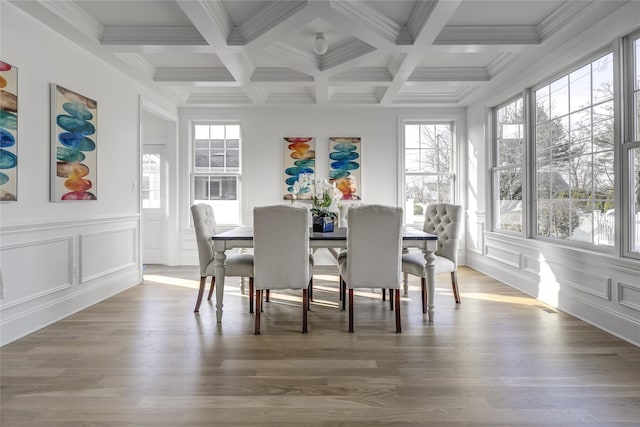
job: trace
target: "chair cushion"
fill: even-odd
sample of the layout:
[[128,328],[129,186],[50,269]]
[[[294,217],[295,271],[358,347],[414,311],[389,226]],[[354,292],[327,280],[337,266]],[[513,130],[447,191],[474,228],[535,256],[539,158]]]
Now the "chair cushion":
[[[227,254],[225,262],[225,275],[228,276],[253,277],[253,272],[254,258],[252,254]],[[215,276],[215,261],[212,260],[206,267],[206,276]]]
[[[402,271],[419,277],[426,277],[426,270],[425,272],[426,263],[423,252],[410,252],[412,253],[402,255]],[[444,257],[436,255],[435,260],[435,274],[445,273],[455,271],[455,266],[452,261]]]

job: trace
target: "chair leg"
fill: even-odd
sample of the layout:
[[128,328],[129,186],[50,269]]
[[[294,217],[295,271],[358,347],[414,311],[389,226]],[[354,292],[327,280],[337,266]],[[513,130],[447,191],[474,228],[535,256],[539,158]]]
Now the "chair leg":
[[[393,311],[394,309],[394,297],[393,290],[391,289],[389,289],[389,297],[390,311]],[[384,293],[384,288],[383,291]]]
[[353,302],[354,292],[352,288],[350,288],[349,291],[349,333],[353,333],[354,331],[354,324],[353,326],[354,321],[353,316]]
[[261,306],[262,295],[262,291],[260,290],[256,290],[255,293],[255,302],[256,306],[255,315],[255,327],[254,334],[259,336],[260,332],[260,314],[261,310],[257,309],[259,305]]
[[313,281],[313,277],[311,277],[311,278],[308,285],[309,292],[309,296],[308,311],[312,311],[311,310],[310,302],[312,301],[311,295],[312,296]]
[[342,280],[341,278],[341,291],[342,307],[342,311],[345,311],[346,307],[346,283],[343,278]]
[[427,302],[426,278],[422,277],[421,280],[421,290],[422,310],[423,314],[427,312],[426,310]]
[[303,297],[302,295],[303,303],[303,309],[302,307],[303,313],[303,320],[302,333],[306,333],[308,332],[307,328],[308,304],[309,306],[308,300],[309,296],[307,295],[309,294],[308,289],[303,289]]
[[396,328],[396,333],[401,333],[401,326],[400,305],[400,289],[395,289],[395,306]]
[[457,271],[453,271],[452,273],[451,271],[452,287],[453,291],[455,300],[457,304],[460,304],[461,302],[460,298],[459,293],[457,278]]
[[202,300],[205,286],[206,278],[206,276],[203,276],[202,278],[201,276],[199,290],[195,307],[194,311],[195,313],[199,312],[200,305]]
[[266,294],[265,298],[266,302],[270,302],[270,290],[268,289],[266,290]]
[[382,288],[381,291],[382,296],[382,300],[383,302],[386,301],[386,292],[385,288]]
[[215,283],[215,276],[212,276],[211,284],[207,300],[209,301],[212,299],[212,295],[214,291]]
[[249,277],[249,311],[250,313],[254,313],[254,284],[253,277]]

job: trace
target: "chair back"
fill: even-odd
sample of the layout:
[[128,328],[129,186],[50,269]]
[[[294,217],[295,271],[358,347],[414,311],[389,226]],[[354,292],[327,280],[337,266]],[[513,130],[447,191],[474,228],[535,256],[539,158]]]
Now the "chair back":
[[287,205],[273,205],[273,206],[254,207],[253,215],[254,237],[254,285],[256,289],[302,289],[307,287],[311,278],[309,248],[309,221],[308,210],[303,207]]
[[353,206],[349,208],[347,235],[347,269],[346,282],[350,288],[362,288],[362,287],[391,289],[400,287],[402,242],[402,225],[403,217],[402,208],[372,204],[372,205]]
[[200,276],[206,276],[206,270],[207,266],[214,258],[214,243],[211,237],[216,234],[217,229],[215,217],[213,209],[210,205],[204,204],[193,204],[191,208],[195,231],[199,258]]
[[458,205],[443,203],[426,205],[425,214],[424,231],[429,233],[438,235],[438,248],[435,254],[444,257],[450,260],[457,266],[459,241],[462,231],[462,206]]

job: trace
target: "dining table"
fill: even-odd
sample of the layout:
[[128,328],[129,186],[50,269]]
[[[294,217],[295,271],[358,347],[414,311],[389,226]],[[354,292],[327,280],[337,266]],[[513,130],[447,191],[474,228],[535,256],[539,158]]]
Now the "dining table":
[[[217,322],[221,324],[223,312],[223,302],[225,278],[225,269],[226,251],[236,248],[253,248],[253,227],[241,226],[216,234],[211,237],[214,243],[214,253],[216,285],[216,314]],[[402,241],[403,249],[416,248],[423,252],[426,262],[427,306],[428,321],[433,323],[435,304],[435,252],[437,248],[437,236],[406,225],[403,229]],[[315,232],[310,229],[309,244],[310,248],[347,249],[347,227],[337,227],[331,232]],[[405,283],[405,294],[407,289]]]

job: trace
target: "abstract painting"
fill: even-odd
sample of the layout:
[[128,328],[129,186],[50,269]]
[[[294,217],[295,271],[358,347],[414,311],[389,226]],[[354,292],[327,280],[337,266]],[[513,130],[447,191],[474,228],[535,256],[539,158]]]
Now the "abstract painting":
[[361,200],[361,183],[360,179],[361,173],[361,137],[331,137],[329,140],[330,145],[329,150],[329,179],[330,183],[335,183],[336,187],[341,191],[343,200]]
[[[284,199],[290,200],[294,192],[294,186],[299,179],[301,174],[315,174],[315,142],[313,137],[285,137],[284,140],[285,145],[284,150]],[[313,194],[309,191],[295,195],[299,199],[311,199]]]
[[17,201],[17,172],[18,156],[17,158],[18,94],[17,69],[10,64],[0,61],[0,201]]
[[52,116],[51,128],[52,140],[51,201],[57,202],[66,201],[97,200],[96,182],[97,174],[97,102],[77,93],[52,83],[51,88]]

